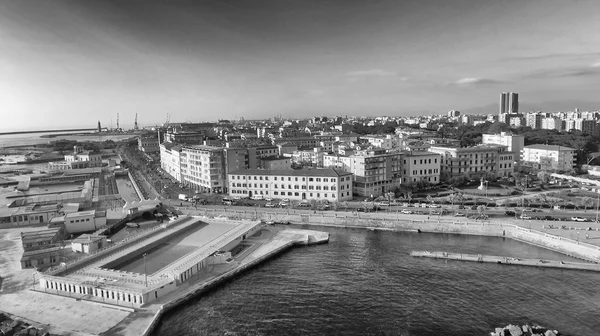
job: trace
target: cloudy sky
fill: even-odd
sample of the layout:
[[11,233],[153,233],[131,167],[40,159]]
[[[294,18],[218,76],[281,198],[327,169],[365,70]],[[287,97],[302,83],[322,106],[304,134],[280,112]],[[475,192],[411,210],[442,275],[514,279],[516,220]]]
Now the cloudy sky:
[[220,0],[216,1],[84,0],[0,0],[0,129],[31,129],[95,125],[98,119],[107,127],[120,112],[122,125],[132,124],[136,111],[141,124],[163,122],[168,111],[172,121],[196,121],[223,118],[259,118],[280,114],[285,117],[324,115],[413,115],[446,111],[452,109],[466,110],[496,104],[501,91],[518,91],[523,106],[541,106],[550,110],[555,102],[597,103],[600,82],[600,1],[594,0],[370,0]]

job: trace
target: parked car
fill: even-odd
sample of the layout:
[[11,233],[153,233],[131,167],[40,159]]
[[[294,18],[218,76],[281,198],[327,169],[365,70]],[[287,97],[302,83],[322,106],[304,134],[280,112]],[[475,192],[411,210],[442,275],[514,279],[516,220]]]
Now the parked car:
[[582,217],[572,217],[571,219],[572,221],[583,222],[587,222],[587,219]]
[[457,212],[453,215],[456,217],[464,217],[465,215],[466,214],[459,212]]
[[431,210],[431,215],[441,215],[441,212],[437,210],[433,210],[432,212]]
[[265,204],[265,207],[270,208],[275,208],[276,206],[276,204],[269,202]]
[[510,216],[515,216],[516,214],[514,211],[508,210],[506,212],[505,210],[505,215]]
[[432,208],[440,208],[441,206],[437,204],[430,204],[429,207]]
[[300,207],[307,207],[305,208],[311,207],[311,204],[307,202],[302,202],[297,206]]
[[532,218],[531,216],[524,214],[520,216],[520,219],[525,220],[531,220]]
[[401,212],[401,213],[406,214],[410,214],[414,213],[412,211],[407,209],[403,209]]

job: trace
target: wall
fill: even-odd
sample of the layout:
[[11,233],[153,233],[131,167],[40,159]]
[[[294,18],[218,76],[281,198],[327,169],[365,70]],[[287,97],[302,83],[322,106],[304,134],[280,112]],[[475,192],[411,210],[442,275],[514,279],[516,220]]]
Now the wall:
[[128,172],[128,177],[130,180],[140,200],[145,200],[145,199],[140,189],[132,175],[131,172]]

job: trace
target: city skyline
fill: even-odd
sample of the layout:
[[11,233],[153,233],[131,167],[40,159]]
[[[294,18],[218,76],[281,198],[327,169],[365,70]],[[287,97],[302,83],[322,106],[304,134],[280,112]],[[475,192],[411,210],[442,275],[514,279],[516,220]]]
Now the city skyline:
[[94,126],[99,119],[104,127],[115,123],[118,112],[122,125],[132,124],[136,112],[142,125],[163,122],[168,112],[172,121],[231,119],[237,117],[255,119],[278,115],[297,118],[318,115],[406,116],[443,113],[452,109],[464,111],[490,106],[489,113],[498,112],[498,95],[502,92],[520,92],[520,112],[531,106],[542,107],[552,111],[554,102],[571,102],[572,109],[597,102],[594,90],[600,82],[600,37],[593,33],[599,29],[600,4],[593,1],[562,2],[558,1],[417,1],[380,1],[365,3],[357,1],[254,1],[218,2],[210,1],[169,3],[122,1],[117,2],[67,1],[40,2],[26,1],[0,3],[0,108],[5,119],[1,130]]

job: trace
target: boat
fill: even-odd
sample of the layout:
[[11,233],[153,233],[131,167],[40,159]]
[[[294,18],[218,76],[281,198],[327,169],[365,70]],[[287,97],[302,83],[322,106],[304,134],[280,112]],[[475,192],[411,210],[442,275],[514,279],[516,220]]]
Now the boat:
[[126,226],[130,228],[138,228],[141,226],[137,223],[136,223],[128,222],[130,223],[126,223]]

